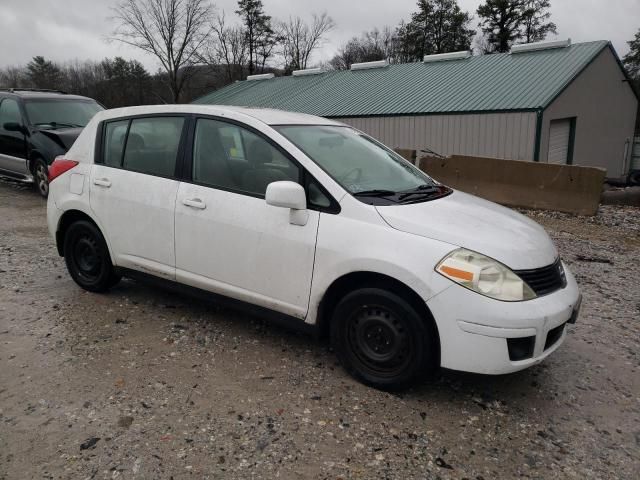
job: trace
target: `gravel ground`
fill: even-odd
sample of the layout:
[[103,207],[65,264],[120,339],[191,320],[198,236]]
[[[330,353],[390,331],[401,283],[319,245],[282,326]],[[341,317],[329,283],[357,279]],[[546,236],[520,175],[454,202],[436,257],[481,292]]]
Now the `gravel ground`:
[[29,189],[0,181],[0,475],[0,479],[47,478],[284,478],[371,479],[618,478],[635,479],[640,469],[640,280],[640,209],[605,206],[593,219],[538,211],[526,213],[546,227],[581,285],[584,296],[582,313],[563,347],[540,366],[509,376],[492,377],[444,371],[437,379],[401,394],[381,393],[358,384],[345,374],[324,342],[265,324],[259,319],[128,280],[104,296],[84,292],[72,282],[45,229],[45,202]]

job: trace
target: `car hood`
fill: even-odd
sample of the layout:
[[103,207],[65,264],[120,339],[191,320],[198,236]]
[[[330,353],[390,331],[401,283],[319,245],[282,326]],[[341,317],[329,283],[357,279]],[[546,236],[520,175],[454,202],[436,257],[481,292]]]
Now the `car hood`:
[[39,132],[57,143],[61,147],[68,151],[82,131],[82,128],[66,128],[62,129],[40,129]]
[[451,195],[437,200],[411,204],[375,207],[384,220],[392,227],[401,231],[445,242],[472,250],[497,260],[514,270],[538,268],[552,264],[557,259],[558,253],[550,238],[540,225],[521,214],[499,205],[459,191],[454,191]]

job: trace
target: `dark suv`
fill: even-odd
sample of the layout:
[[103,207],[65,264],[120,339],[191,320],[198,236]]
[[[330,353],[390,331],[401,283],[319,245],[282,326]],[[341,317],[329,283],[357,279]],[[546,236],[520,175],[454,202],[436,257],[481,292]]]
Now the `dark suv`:
[[71,146],[83,128],[97,112],[104,109],[101,105],[91,98],[67,94],[59,91],[10,88],[12,89],[0,89],[0,175],[28,182],[33,182],[40,194],[46,197],[49,191],[48,178],[48,167],[56,157],[65,153]]

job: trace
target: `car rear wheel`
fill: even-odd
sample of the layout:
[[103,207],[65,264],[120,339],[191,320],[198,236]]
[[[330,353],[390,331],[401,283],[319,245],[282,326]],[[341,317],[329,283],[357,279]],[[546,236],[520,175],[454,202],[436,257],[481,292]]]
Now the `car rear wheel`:
[[34,183],[38,193],[45,198],[47,198],[49,191],[48,172],[48,168],[46,163],[41,159],[39,158],[34,161],[33,166],[33,172]]
[[332,344],[343,366],[353,377],[372,387],[387,390],[404,388],[431,373],[436,367],[436,335],[430,319],[423,318],[410,303],[397,294],[378,288],[364,288],[349,293],[339,302],[334,311],[331,326],[331,334]]
[[115,273],[105,240],[97,227],[92,223],[85,220],[78,220],[68,227],[64,239],[64,257],[70,275],[77,284],[88,291],[97,292],[104,292],[114,285],[120,280],[120,276]]

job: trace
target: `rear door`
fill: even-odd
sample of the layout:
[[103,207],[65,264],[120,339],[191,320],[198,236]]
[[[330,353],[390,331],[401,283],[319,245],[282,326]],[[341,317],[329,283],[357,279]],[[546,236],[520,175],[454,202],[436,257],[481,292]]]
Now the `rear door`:
[[5,98],[0,100],[0,169],[6,173],[13,173],[21,176],[25,176],[29,174],[26,158],[26,138],[23,132],[9,131],[4,128],[6,123],[16,123],[24,126],[25,124],[18,102],[12,98]]
[[187,151],[193,152],[186,160],[192,160],[190,180],[180,184],[176,204],[176,279],[181,282],[304,319],[308,306],[319,217],[319,212],[311,210],[306,226],[292,225],[289,221],[290,210],[267,205],[264,199],[267,184],[281,180],[299,181],[302,177],[301,167],[265,138],[243,126],[212,119],[200,118],[196,123],[194,136]]
[[179,183],[176,179],[178,160],[182,152],[182,140],[186,122],[184,116],[154,116],[105,122],[102,126],[99,157],[91,170],[90,199],[91,207],[100,223],[113,251],[115,264],[170,279],[175,279],[174,209]]

